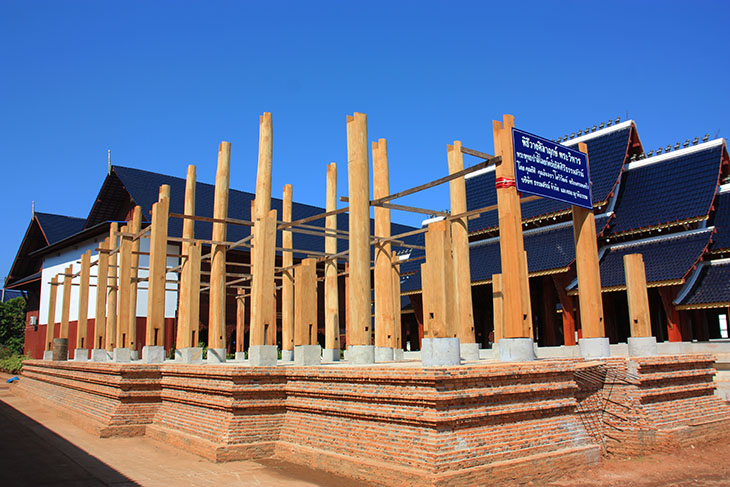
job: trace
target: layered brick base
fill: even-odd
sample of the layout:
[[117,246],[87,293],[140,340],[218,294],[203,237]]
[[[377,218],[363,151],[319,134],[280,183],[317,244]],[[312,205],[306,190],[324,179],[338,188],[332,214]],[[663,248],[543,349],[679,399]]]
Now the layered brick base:
[[241,366],[111,364],[27,361],[17,391],[49,406],[102,436],[145,434],[218,462],[274,457],[386,485],[475,485],[513,479],[550,478],[569,468],[600,462],[601,450],[635,453],[724,437],[730,434],[730,407],[712,395],[712,355],[636,359],[610,359],[602,361],[557,360],[518,364],[485,363],[471,366],[436,368],[405,366],[350,367],[346,366],[253,368]]

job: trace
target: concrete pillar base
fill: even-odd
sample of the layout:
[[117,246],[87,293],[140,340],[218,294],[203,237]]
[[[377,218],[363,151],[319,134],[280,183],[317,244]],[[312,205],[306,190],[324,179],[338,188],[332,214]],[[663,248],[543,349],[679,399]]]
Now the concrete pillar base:
[[579,344],[580,356],[584,358],[605,358],[610,356],[610,348],[609,339],[606,337],[599,337],[597,338],[583,338],[579,339]]
[[140,356],[139,351],[135,349],[136,350],[131,350],[130,355],[131,361],[140,360]]
[[421,357],[423,366],[447,366],[460,365],[460,344],[458,338],[425,338],[422,340]]
[[348,361],[354,364],[371,364],[375,362],[375,347],[371,345],[355,345],[348,347]]
[[240,352],[235,352],[234,361],[239,362],[243,362],[247,360],[247,356],[246,352],[242,351],[238,351]]
[[460,343],[460,351],[461,359],[465,361],[474,361],[479,360],[479,343]]
[[142,352],[142,362],[148,364],[154,364],[163,363],[165,359],[165,350],[163,346],[144,346]]
[[375,347],[374,356],[375,362],[390,362],[394,360],[394,353],[392,347]]
[[207,353],[207,362],[212,364],[225,363],[226,361],[226,356],[227,350],[224,348],[208,348]]
[[294,347],[294,366],[313,366],[321,364],[321,345],[300,345]]
[[322,349],[322,360],[325,362],[334,362],[340,360],[340,349]]
[[111,353],[104,349],[92,349],[91,354],[91,360],[95,362],[107,362],[112,360],[112,357]]
[[249,347],[248,358],[249,356],[249,364],[253,366],[277,366],[278,350],[276,345],[256,345]]
[[[199,364],[203,363],[202,354],[202,347],[186,347],[184,348],[175,350],[175,361],[180,363],[191,364]],[[143,356],[144,354],[144,348],[143,350]]]
[[394,356],[393,360],[396,361],[403,361],[404,359],[404,350],[399,348],[394,348],[393,350]]
[[43,359],[45,361],[52,361],[53,359],[53,351],[51,350],[46,350],[45,352],[44,350]]
[[628,352],[629,356],[656,356],[658,353],[656,337],[650,336],[652,337],[628,337]]
[[292,350],[282,350],[281,353],[281,361],[288,362],[290,362],[294,360],[294,351]]
[[526,362],[535,360],[536,356],[535,357],[534,343],[532,338],[502,338],[498,343],[497,351],[500,362]]
[[115,348],[113,351],[113,361],[119,363],[126,363],[131,361],[131,350],[127,348]]
[[74,361],[81,362],[85,362],[89,361],[89,349],[77,348],[74,352]]

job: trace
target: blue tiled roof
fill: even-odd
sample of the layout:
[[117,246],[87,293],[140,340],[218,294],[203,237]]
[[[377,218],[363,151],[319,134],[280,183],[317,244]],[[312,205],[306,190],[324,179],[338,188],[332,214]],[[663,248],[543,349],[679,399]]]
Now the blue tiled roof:
[[655,163],[625,171],[622,177],[621,190],[614,212],[618,215],[612,225],[611,231],[617,234],[641,229],[669,224],[707,216],[717,187],[721,162],[722,146],[716,145],[703,150],[683,154]]
[[[137,169],[118,166],[114,166],[113,169],[137,205],[141,206],[146,218],[149,219],[151,206],[158,200],[159,187],[164,184],[170,185],[171,197],[170,212],[182,214],[184,210],[185,179]],[[256,196],[252,193],[230,189],[228,218],[250,220],[250,212],[251,202]],[[196,216],[213,217],[215,185],[197,182],[196,187]],[[298,249],[324,251],[324,237],[293,232],[293,246]],[[292,203],[292,219],[295,220],[323,213],[324,208],[298,203]],[[227,241],[236,241],[250,235],[250,227],[238,225],[227,225]],[[203,239],[211,239],[212,231],[212,223],[195,221],[195,237]],[[182,234],[182,219],[171,218],[168,230],[170,236],[179,238]],[[339,214],[337,218],[338,229],[345,230],[349,229],[348,214]],[[272,197],[271,208],[277,210],[277,217],[280,221],[282,214],[282,199]],[[413,227],[393,223],[391,229],[392,234],[402,233],[413,229]],[[338,239],[338,252],[347,249],[347,239]],[[324,227],[323,219],[308,224]],[[281,246],[281,232],[277,232],[277,246]],[[374,229],[374,223],[371,219],[371,234]]]
[[716,251],[726,249],[730,249],[730,191],[726,191],[718,195],[717,200],[717,205],[714,222],[717,232],[713,238],[713,242],[711,246],[711,250]]
[[[524,244],[528,259],[528,269],[530,273],[538,273],[561,269],[569,266],[575,259],[575,249],[572,222],[544,227],[537,231],[529,231],[524,236]],[[499,242],[498,237],[470,246],[470,269],[472,282],[491,280],[493,275],[501,272],[501,263]],[[417,272],[402,283],[402,292],[421,290],[420,273],[420,264],[425,261],[421,260],[401,267],[402,272]],[[610,219],[610,215],[597,215],[596,220],[597,235],[604,231]],[[425,253],[420,250],[411,254],[421,256]]]
[[[628,127],[586,140],[590,162],[593,200],[594,204],[606,201],[617,182],[625,161],[632,128]],[[466,179],[467,203],[468,210],[494,205],[497,201],[495,185],[495,172],[491,171],[471,178]],[[538,217],[568,210],[571,206],[559,201],[543,198],[522,204],[522,220],[528,220]],[[473,232],[496,227],[498,223],[498,215],[496,210],[483,215],[479,218],[469,221],[469,231]]]
[[730,261],[725,261],[721,263],[710,262],[702,266],[698,277],[689,293],[677,304],[686,306],[725,303],[730,302]]
[[642,254],[645,266],[647,283],[680,280],[686,276],[700,259],[712,236],[713,228],[702,231],[676,234],[659,239],[653,239],[642,241],[638,241],[629,245],[619,245],[608,248],[600,263],[601,283],[604,288],[625,285],[623,255],[637,253]]
[[48,242],[48,246],[55,243],[79,232],[82,230],[86,221],[85,219],[47,213],[35,212],[35,216]]

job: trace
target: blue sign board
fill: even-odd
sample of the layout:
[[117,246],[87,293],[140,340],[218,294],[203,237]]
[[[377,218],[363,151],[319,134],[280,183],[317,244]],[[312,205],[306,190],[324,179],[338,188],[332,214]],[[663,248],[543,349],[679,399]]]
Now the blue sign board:
[[573,205],[591,209],[593,208],[587,155],[579,151],[529,133],[513,128],[513,141],[516,185],[517,191],[554,199]]

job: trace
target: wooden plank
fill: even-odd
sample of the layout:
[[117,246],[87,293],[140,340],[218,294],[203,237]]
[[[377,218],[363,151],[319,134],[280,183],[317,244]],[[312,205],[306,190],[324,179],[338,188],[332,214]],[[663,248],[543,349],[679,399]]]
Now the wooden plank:
[[493,343],[497,343],[504,335],[504,298],[502,282],[502,274],[494,274],[492,278],[493,296],[493,336]]
[[[106,349],[111,352],[116,348],[117,310],[117,291],[118,287],[117,282],[117,253],[109,253],[108,261],[108,283],[107,308],[105,325]],[[118,223],[112,222],[110,226],[109,244],[107,248],[111,251],[117,247],[118,237]]]
[[[190,281],[192,277],[192,264],[190,256],[190,250],[193,245],[191,241],[182,241],[181,248],[182,259],[179,289],[178,310],[178,326],[176,344],[177,349],[187,348],[195,346],[192,340],[192,319],[190,309]],[[185,191],[184,216],[190,216],[195,214],[196,181],[196,166],[190,164],[187,169]],[[182,238],[194,240],[194,229],[195,221],[191,219],[184,219],[183,223]]]
[[77,331],[76,348],[84,349],[88,349],[87,331],[89,307],[89,288],[91,260],[91,251],[87,250],[81,257],[80,282],[78,308],[78,322]]
[[460,147],[460,152],[464,154],[470,155],[481,158],[486,160],[490,160],[494,158],[494,156],[480,151],[463,147]]
[[[576,268],[577,272],[582,338],[596,338],[605,337],[605,327],[601,293],[600,270],[598,255],[594,213],[592,209],[572,206],[574,236],[576,252]],[[587,153],[587,145],[581,142],[578,149],[582,152]]]
[[[326,259],[324,263],[324,295],[325,317],[325,349],[340,350],[339,303],[338,276],[337,259]],[[337,166],[334,162],[327,165],[326,180],[326,211],[329,212],[336,209],[337,203]],[[326,218],[325,224],[328,234],[325,238],[325,252],[331,255],[337,253],[337,228],[337,215],[331,215]]]
[[[524,250],[519,196],[514,185],[506,184],[497,187],[499,222],[501,268],[504,302],[504,338],[525,338],[530,337],[529,323],[525,312],[523,279],[526,278],[522,270],[522,262]],[[493,128],[496,154],[502,158],[496,169],[496,177],[498,181],[515,182],[512,140],[512,129],[514,125],[514,116],[504,115],[504,123],[493,120]]]
[[428,330],[428,336],[434,338],[457,337],[457,330],[455,319],[455,291],[453,283],[453,262],[451,246],[450,224],[444,220],[429,224],[429,229],[425,236],[426,246],[426,276],[422,275],[424,325]]
[[[225,285],[226,263],[226,245],[214,244],[211,247],[211,270],[209,300],[209,347],[216,349],[226,349],[226,294]],[[227,218],[228,209],[230,171],[230,161],[231,143],[223,141],[219,145],[214,202],[214,218],[221,219]],[[225,223],[217,222],[213,224],[212,240],[217,241],[225,241],[227,231]]]
[[65,269],[63,283],[62,313],[61,318],[61,324],[59,338],[68,338],[69,326],[70,305],[71,301],[72,281],[73,265],[70,265]]
[[632,337],[651,337],[651,324],[649,308],[648,294],[646,284],[645,267],[642,254],[628,254],[623,256],[629,313],[630,331]]
[[295,284],[294,288],[295,310],[295,324],[294,333],[295,339],[294,346],[309,345],[317,344],[317,290],[316,259],[304,259],[299,265],[295,266],[294,274]]
[[48,317],[46,335],[45,351],[52,351],[52,343],[55,331],[55,325],[56,305],[58,286],[58,276],[54,276],[51,280],[49,292],[49,298]]
[[349,316],[351,329],[349,337],[351,341],[348,345],[359,346],[372,345],[370,297],[371,290],[370,275],[370,255],[369,182],[369,161],[367,145],[367,115],[355,112],[353,116],[347,116],[348,180],[348,188],[350,201],[349,222]]
[[[374,255],[375,261],[374,277],[375,305],[375,347],[392,347],[394,332],[394,310],[392,264],[392,251],[390,242],[386,241],[375,243]],[[387,139],[380,139],[372,144],[373,172],[373,195],[376,199],[389,194],[389,172],[387,154]],[[390,209],[377,206],[374,210],[375,234],[386,238],[391,235],[391,228]]]
[[[170,188],[168,184],[160,187],[158,202],[153,205],[152,212],[152,227],[150,239],[150,265],[148,285],[148,304],[145,346],[162,346],[164,337],[165,293],[168,224],[169,216]],[[120,286],[127,285],[122,281],[120,272]]]
[[252,221],[232,218],[217,218],[194,215],[190,215],[186,213],[181,214],[177,213],[170,213],[170,218],[179,218],[184,220],[184,226],[186,222],[193,222],[197,221],[215,223],[221,223],[229,225],[237,225],[250,227],[254,226]]
[[[467,218],[450,220],[453,258],[452,276],[455,293],[455,315],[457,335],[461,343],[476,343],[475,334],[472,299],[468,228]],[[451,214],[459,214],[467,211],[465,181],[462,176],[449,182]],[[453,145],[447,145],[447,154],[449,175],[462,171],[464,166],[461,141],[454,141]]]

